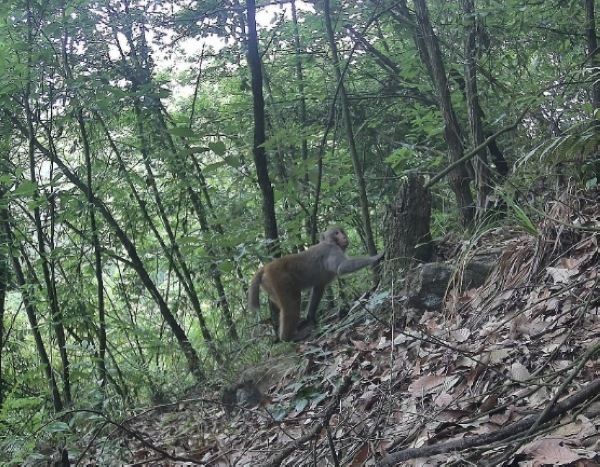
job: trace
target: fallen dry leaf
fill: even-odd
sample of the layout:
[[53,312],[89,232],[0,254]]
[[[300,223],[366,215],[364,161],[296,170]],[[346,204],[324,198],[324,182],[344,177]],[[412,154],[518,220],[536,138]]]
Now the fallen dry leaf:
[[425,395],[430,393],[433,389],[441,385],[446,380],[446,376],[425,375],[417,380],[410,384],[408,388],[408,392],[412,395],[416,397],[421,397]]

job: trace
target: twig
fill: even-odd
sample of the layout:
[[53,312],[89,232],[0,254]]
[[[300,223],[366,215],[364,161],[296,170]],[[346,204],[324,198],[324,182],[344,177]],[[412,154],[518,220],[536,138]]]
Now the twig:
[[[136,431],[132,430],[120,423],[112,420],[107,417],[102,412],[88,409],[69,410],[67,413],[75,413],[79,412],[95,414],[104,419],[105,423],[110,424],[116,427],[120,430],[128,434],[140,442],[145,447],[159,454],[164,458],[174,461],[188,462],[193,464],[198,463],[198,460],[190,457],[173,455],[172,454],[149,441]],[[76,463],[79,464],[82,460],[81,456]]]
[[[558,400],[579,373],[583,367],[592,357],[596,353],[600,350],[600,342],[598,342],[588,350],[558,389],[551,400],[528,430],[526,436],[532,435],[544,421],[548,419],[548,414],[557,404]],[[519,449],[523,443],[521,442],[515,442],[504,456],[506,460]]]
[[329,424],[326,424],[325,428],[326,430],[328,442],[332,456],[333,463],[335,467],[339,467],[339,462],[334,443],[333,438]]
[[327,409],[322,419],[310,432],[288,444],[283,450],[273,457],[267,462],[267,465],[272,466],[279,466],[292,452],[318,434],[329,421],[331,417],[337,410],[339,408],[341,397],[352,384],[352,379],[350,375],[346,375],[336,395],[334,402]]

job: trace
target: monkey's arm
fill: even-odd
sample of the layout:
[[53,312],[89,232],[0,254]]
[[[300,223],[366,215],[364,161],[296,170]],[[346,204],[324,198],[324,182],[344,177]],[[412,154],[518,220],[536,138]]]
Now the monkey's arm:
[[316,322],[316,312],[319,304],[324,292],[325,285],[318,285],[313,288],[310,296],[309,303],[307,309],[307,321],[314,323]]
[[348,274],[358,270],[376,263],[384,256],[384,252],[377,255],[369,257],[351,258],[346,258],[338,265],[337,272],[340,275]]

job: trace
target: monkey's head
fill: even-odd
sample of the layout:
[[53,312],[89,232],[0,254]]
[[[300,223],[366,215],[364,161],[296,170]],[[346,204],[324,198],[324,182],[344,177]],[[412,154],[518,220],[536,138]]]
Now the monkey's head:
[[332,227],[322,234],[320,242],[323,243],[335,244],[339,246],[342,250],[346,250],[349,245],[349,240],[347,235],[344,230],[340,227]]

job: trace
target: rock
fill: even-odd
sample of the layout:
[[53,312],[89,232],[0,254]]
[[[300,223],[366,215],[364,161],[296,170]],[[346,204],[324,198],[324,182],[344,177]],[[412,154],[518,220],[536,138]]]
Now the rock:
[[496,253],[477,254],[466,266],[463,273],[459,275],[455,264],[439,262],[422,264],[413,269],[407,278],[406,291],[409,306],[424,310],[440,310],[443,305],[444,299],[452,281],[462,279],[460,285],[460,291],[472,288],[478,288],[483,284],[496,263],[498,257]]

